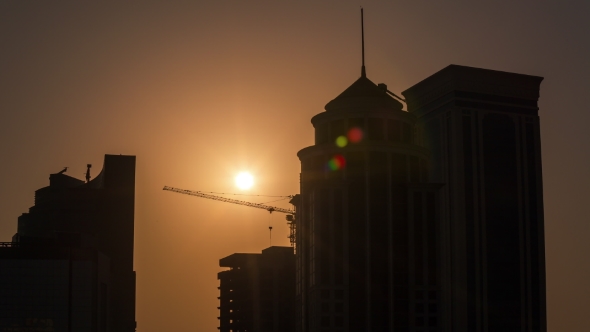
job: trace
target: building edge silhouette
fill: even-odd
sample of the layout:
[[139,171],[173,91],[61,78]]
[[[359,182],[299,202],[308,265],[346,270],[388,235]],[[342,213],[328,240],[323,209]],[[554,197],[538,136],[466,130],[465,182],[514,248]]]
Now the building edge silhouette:
[[290,332],[295,331],[294,316],[295,276],[295,259],[293,247],[285,247],[273,246],[262,250],[261,254],[251,253],[235,253],[219,260],[219,266],[231,268],[218,273],[220,295],[219,298],[220,304],[218,308],[220,313],[218,330],[222,332],[241,331],[252,331],[269,332],[273,331]]
[[[18,218],[18,229],[11,242],[0,248],[0,264],[21,268],[1,276],[0,287],[8,291],[12,288],[33,287],[10,276],[19,271],[33,276],[57,271],[63,274],[61,279],[56,277],[55,283],[70,283],[68,300],[61,299],[59,293],[47,294],[46,299],[40,302],[35,296],[28,297],[32,302],[21,304],[35,310],[19,310],[14,302],[3,303],[14,316],[3,316],[0,324],[19,325],[26,326],[33,319],[51,319],[43,316],[44,308],[54,306],[54,310],[67,310],[67,326],[53,326],[59,330],[66,331],[76,330],[129,332],[135,330],[135,273],[133,266],[135,187],[136,156],[105,155],[103,170],[92,181],[88,170],[86,182],[64,174],[67,169],[50,175],[50,185],[35,191],[35,205]],[[77,318],[78,322],[74,322],[71,310],[75,299],[93,302],[85,314]],[[75,275],[81,273],[91,285],[84,289],[77,288]],[[75,270],[80,260],[90,264]],[[41,312],[41,317],[24,317],[22,313],[28,315]],[[69,268],[62,264],[69,261]],[[39,260],[46,263],[35,264]],[[45,302],[50,299],[50,304]]]
[[447,320],[445,328],[455,331],[513,330],[518,331],[546,331],[545,262],[542,177],[539,107],[541,77],[454,65],[450,65],[403,92],[408,102],[408,111],[418,117],[417,129],[431,153],[433,181],[445,183],[445,188],[441,192],[443,233],[441,237],[445,257],[441,281],[443,287]]

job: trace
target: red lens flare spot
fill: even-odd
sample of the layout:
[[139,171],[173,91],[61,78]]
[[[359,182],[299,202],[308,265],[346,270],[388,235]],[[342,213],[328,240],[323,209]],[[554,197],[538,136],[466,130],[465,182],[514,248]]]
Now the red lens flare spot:
[[357,143],[361,141],[363,138],[363,133],[361,129],[356,127],[350,129],[347,134],[348,140],[353,143]]
[[334,157],[329,160],[327,165],[329,170],[336,171],[344,168],[346,163],[345,158],[341,155],[335,155]]

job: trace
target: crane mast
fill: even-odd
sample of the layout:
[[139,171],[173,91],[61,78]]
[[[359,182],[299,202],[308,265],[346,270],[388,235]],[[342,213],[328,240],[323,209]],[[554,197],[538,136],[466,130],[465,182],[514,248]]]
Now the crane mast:
[[[296,237],[296,213],[295,209],[288,209],[266,205],[265,204],[255,203],[239,200],[209,194],[198,191],[194,191],[183,189],[166,186],[162,190],[198,197],[229,203],[263,209],[269,211],[269,213],[278,212],[287,214],[286,219],[289,226],[290,232],[289,238],[291,246],[295,249]],[[292,198],[290,202],[294,202],[294,199],[298,197],[298,195],[293,196],[288,196]]]

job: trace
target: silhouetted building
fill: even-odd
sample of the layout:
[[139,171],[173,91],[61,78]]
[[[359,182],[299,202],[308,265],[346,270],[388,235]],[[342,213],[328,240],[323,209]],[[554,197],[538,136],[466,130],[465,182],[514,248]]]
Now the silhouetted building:
[[540,132],[537,101],[542,77],[533,76],[451,65],[403,92],[408,102],[408,110],[418,118],[416,129],[430,152],[432,181],[446,184],[440,192],[442,205],[440,239],[443,251],[442,272],[440,282],[443,293],[441,306],[445,311],[444,329],[450,331],[546,331],[544,235]]
[[[77,266],[85,266],[85,274],[89,279],[91,274],[96,286],[92,291],[93,311],[91,328],[87,331],[101,331],[128,332],[135,331],[135,273],[133,268],[134,220],[135,175],[135,156],[105,155],[104,168],[91,182],[89,173],[85,182],[64,174],[65,171],[50,175],[50,185],[35,191],[35,205],[18,218],[18,230],[13,239],[13,243],[6,248],[0,248],[0,256],[5,264],[12,266],[27,266],[27,274],[43,273],[45,266],[64,264],[69,261],[69,282],[75,285]],[[25,280],[16,287],[24,287],[29,282],[31,289],[38,287],[39,275]],[[72,299],[77,298],[78,290],[86,296],[87,289],[82,290],[73,286],[68,296]],[[29,317],[62,322],[64,318],[53,318],[48,311],[45,317]],[[55,290],[49,297],[63,297],[63,292]],[[97,279],[101,271],[108,271],[108,277]],[[78,259],[77,253],[84,253],[83,257],[95,257],[95,259]],[[22,318],[22,314],[11,308],[14,317]],[[58,331],[83,331],[69,327],[67,330],[60,327]],[[9,274],[4,274],[6,280],[0,280],[1,286],[7,280],[12,280]],[[10,324],[22,324],[26,326],[26,322],[14,322]],[[69,316],[68,321],[74,320],[75,316]],[[44,251],[56,254],[47,256]],[[96,294],[103,294],[107,298],[103,298]],[[87,264],[78,261],[91,262]]]
[[297,331],[313,332],[380,331],[545,331],[544,262],[540,149],[537,100],[541,78],[459,66],[450,66],[404,92],[409,104],[406,112],[384,84],[376,85],[366,77],[364,67],[360,78],[325,107],[326,111],[313,117],[316,144],[299,151],[301,170],[301,200],[297,207]]
[[[386,85],[377,86],[364,75],[325,107],[326,111],[315,116],[312,121],[316,131],[316,144],[300,151],[298,155],[302,162],[301,183],[301,204],[298,208],[298,319],[299,331],[391,331],[394,314],[397,319],[396,327],[409,328],[409,306],[418,291],[437,293],[439,289],[429,281],[436,278],[436,243],[434,237],[437,225],[437,190],[439,185],[428,184],[429,155],[427,149],[417,144],[414,132],[416,117],[402,109],[402,104],[387,94]],[[413,268],[417,262],[421,264],[415,274]]]
[[107,331],[107,318],[110,310],[107,293],[110,288],[109,259],[94,249],[75,248],[57,245],[53,246],[29,246],[21,247],[14,243],[5,243],[0,250],[0,331],[69,331],[84,332]]
[[219,272],[217,277],[220,281],[220,318],[220,332],[294,332],[295,267],[295,257],[292,247],[280,247],[274,246],[263,250],[261,254],[239,253],[220,259],[220,267],[229,267],[230,270]]

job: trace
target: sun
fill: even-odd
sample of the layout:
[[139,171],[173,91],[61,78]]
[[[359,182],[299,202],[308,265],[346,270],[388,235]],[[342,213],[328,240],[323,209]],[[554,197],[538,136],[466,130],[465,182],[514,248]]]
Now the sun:
[[235,178],[235,182],[238,188],[242,190],[247,190],[251,188],[253,186],[254,182],[253,176],[250,173],[246,172],[240,172]]

